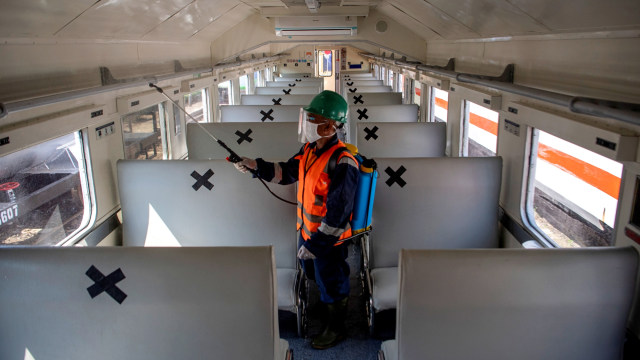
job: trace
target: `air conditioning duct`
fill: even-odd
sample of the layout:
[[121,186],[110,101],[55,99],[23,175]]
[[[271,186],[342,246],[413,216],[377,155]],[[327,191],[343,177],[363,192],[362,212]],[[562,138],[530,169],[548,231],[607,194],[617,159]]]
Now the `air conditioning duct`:
[[299,17],[277,17],[275,20],[275,31],[277,36],[333,36],[338,35],[355,36],[357,33],[357,18],[353,16],[301,16]]

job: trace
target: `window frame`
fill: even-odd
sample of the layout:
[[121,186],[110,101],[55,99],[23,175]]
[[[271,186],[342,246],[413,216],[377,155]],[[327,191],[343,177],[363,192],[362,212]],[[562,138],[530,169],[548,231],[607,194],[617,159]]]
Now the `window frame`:
[[[537,155],[537,142],[535,129],[541,130],[554,136],[609,159],[622,163],[623,167],[616,214],[613,223],[612,245],[615,246],[620,232],[624,230],[624,226],[620,228],[619,223],[627,224],[626,220],[620,218],[625,215],[623,203],[624,199],[623,192],[627,162],[635,162],[638,137],[633,132],[620,128],[607,128],[589,122],[585,116],[560,112],[554,112],[540,108],[515,102],[509,102],[503,108],[507,110],[501,114],[501,121],[504,114],[504,122],[508,121],[519,130],[519,136],[526,136],[523,151],[524,160],[521,168],[517,170],[520,174],[512,172],[511,176],[522,176],[522,183],[507,184],[505,191],[520,195],[517,208],[512,209],[519,212],[520,220],[527,231],[541,244],[546,247],[555,247],[553,242],[546,236],[530,218],[527,207],[531,200],[533,188],[529,183],[535,181],[531,168],[536,166]],[[615,149],[609,147],[598,145],[599,139],[616,144]],[[534,140],[536,147],[531,146]]]
[[[77,228],[63,238],[53,243],[33,245],[17,245],[20,246],[64,246],[73,245],[82,240],[94,226],[97,216],[98,210],[96,201],[95,186],[91,164],[90,152],[89,145],[88,128],[75,128],[67,126],[61,126],[67,129],[60,129],[54,130],[52,135],[29,143],[25,142],[23,138],[11,143],[13,147],[3,149],[4,151],[0,152],[0,157],[8,156],[65,136],[73,135],[75,141],[81,153],[81,159],[76,158],[79,182],[82,191],[83,211],[82,219]],[[73,123],[77,116],[63,116],[58,118],[54,118],[54,123],[60,120]],[[56,181],[34,192],[40,191],[50,185],[55,184]],[[87,118],[90,112],[86,112]],[[36,210],[39,206],[30,210]],[[1,246],[13,246],[9,244]],[[54,186],[50,189],[58,188]],[[8,135],[9,132],[2,135]]]

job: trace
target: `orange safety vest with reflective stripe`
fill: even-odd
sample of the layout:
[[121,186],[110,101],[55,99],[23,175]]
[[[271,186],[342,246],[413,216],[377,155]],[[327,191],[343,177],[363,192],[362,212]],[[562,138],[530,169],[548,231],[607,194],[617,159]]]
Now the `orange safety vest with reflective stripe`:
[[[309,240],[312,234],[317,232],[327,212],[326,203],[331,181],[328,174],[329,160],[333,153],[338,149],[345,146],[342,141],[339,141],[319,157],[315,156],[315,149],[311,147],[309,143],[306,144],[302,155],[299,160],[297,200],[298,205],[297,210],[297,226],[305,241]],[[335,245],[341,244],[344,239],[352,236],[351,226],[348,220],[344,228],[331,228],[327,235],[331,235],[336,236],[340,233],[339,239]],[[356,160],[349,152],[345,151],[339,156],[338,161],[344,156],[348,156],[357,164]]]

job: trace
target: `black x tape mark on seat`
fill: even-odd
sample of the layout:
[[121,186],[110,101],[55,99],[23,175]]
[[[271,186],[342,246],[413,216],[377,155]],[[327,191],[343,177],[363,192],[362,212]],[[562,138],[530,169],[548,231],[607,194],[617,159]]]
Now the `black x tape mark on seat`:
[[192,188],[196,191],[198,191],[200,187],[204,185],[210,192],[213,187],[215,186],[210,182],[208,180],[214,173],[210,168],[208,171],[201,176],[197,171],[193,171],[191,174],[192,177],[197,180],[195,184],[192,185]]
[[266,112],[262,110],[260,112],[261,116],[262,114],[263,116],[261,119],[262,123],[263,122],[267,119],[274,121],[274,118],[270,115],[272,114],[274,110],[272,109],[270,109],[270,110]]
[[295,79],[296,82],[300,82],[303,80],[301,79]]
[[240,132],[242,131],[236,130],[235,134],[240,137],[239,138],[237,141],[238,144],[241,144],[244,140],[250,143],[254,140],[249,136],[252,132],[252,129],[248,129],[245,133]]
[[278,98],[277,100],[274,98],[272,98],[272,103],[273,101],[274,105],[281,105],[282,98]]
[[364,101],[362,99],[363,95],[358,95],[360,96],[353,96],[354,102],[354,104],[358,104],[359,103],[364,104]]
[[283,91],[285,95],[289,95],[290,94],[292,89],[290,88],[291,89],[286,90],[288,89],[282,89],[282,91]]
[[386,168],[385,171],[390,177],[389,178],[385,183],[390,187],[395,183],[396,183],[401,187],[405,187],[406,183],[401,177],[402,174],[406,172],[406,168],[405,167],[401,165],[399,169],[395,171],[389,167]]
[[367,110],[368,112],[367,108],[363,108],[365,109],[357,109],[358,115],[359,113],[358,120],[362,120],[364,117],[364,119],[368,119],[369,117],[367,114],[366,116]]
[[380,129],[376,126],[375,126],[371,129],[370,130],[367,126],[364,130],[367,134],[364,139],[368,141],[372,138],[375,140],[377,140],[379,136],[375,134]]
[[297,85],[294,83],[292,84],[288,84],[289,87],[294,87]]
[[355,93],[357,90],[357,88],[352,88],[354,89],[350,88],[349,87],[349,91],[352,93]]
[[120,268],[114,271],[106,277],[93,265],[86,271],[86,275],[96,283],[90,286],[87,290],[92,299],[104,292],[110,295],[114,300],[120,304],[126,299],[127,295],[115,285],[126,277],[125,276]]
[[346,82],[347,86],[352,86],[353,84],[353,82],[347,82],[347,84]]

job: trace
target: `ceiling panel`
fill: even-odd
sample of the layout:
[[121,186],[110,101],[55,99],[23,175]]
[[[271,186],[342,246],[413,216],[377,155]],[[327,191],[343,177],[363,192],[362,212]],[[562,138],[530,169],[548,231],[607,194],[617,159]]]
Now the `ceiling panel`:
[[190,38],[210,25],[225,17],[235,9],[250,9],[254,11],[251,7],[236,0],[227,0],[205,1],[195,1],[182,9],[181,11],[171,18],[159,25],[145,36],[145,39],[154,39],[156,38],[170,40],[184,40]]
[[410,15],[391,4],[387,3],[377,7],[377,10],[412,31],[425,40],[438,40],[443,38],[431,29]]
[[[445,39],[454,39],[475,38],[480,36],[455,19],[426,2],[413,0],[391,0],[387,2],[395,7]],[[382,12],[389,11],[388,15],[391,16],[390,8],[386,8],[385,11],[381,10]]]
[[103,38],[138,39],[189,4],[192,0],[104,0],[97,3],[91,8],[72,22],[60,32],[58,36],[77,38]]
[[484,37],[493,36],[505,36],[549,33],[549,29],[513,5],[507,0],[462,0],[458,1],[444,0],[426,0],[427,2],[443,11],[445,13],[479,34]]
[[62,0],[53,2],[49,2],[40,0],[2,0],[2,11],[0,11],[0,36],[5,37],[38,37],[50,36],[91,6],[95,1],[83,2],[72,0]]
[[211,42],[236,25],[243,21],[248,17],[257,13],[258,11],[247,5],[241,5],[233,8],[221,17],[211,23],[196,34],[193,38],[198,40]]
[[512,4],[553,30],[597,30],[605,28],[623,28],[633,26],[638,27],[640,23],[640,0],[611,0],[607,1],[597,0],[565,0],[561,1],[551,0],[541,0],[537,1],[525,0],[511,0]]

